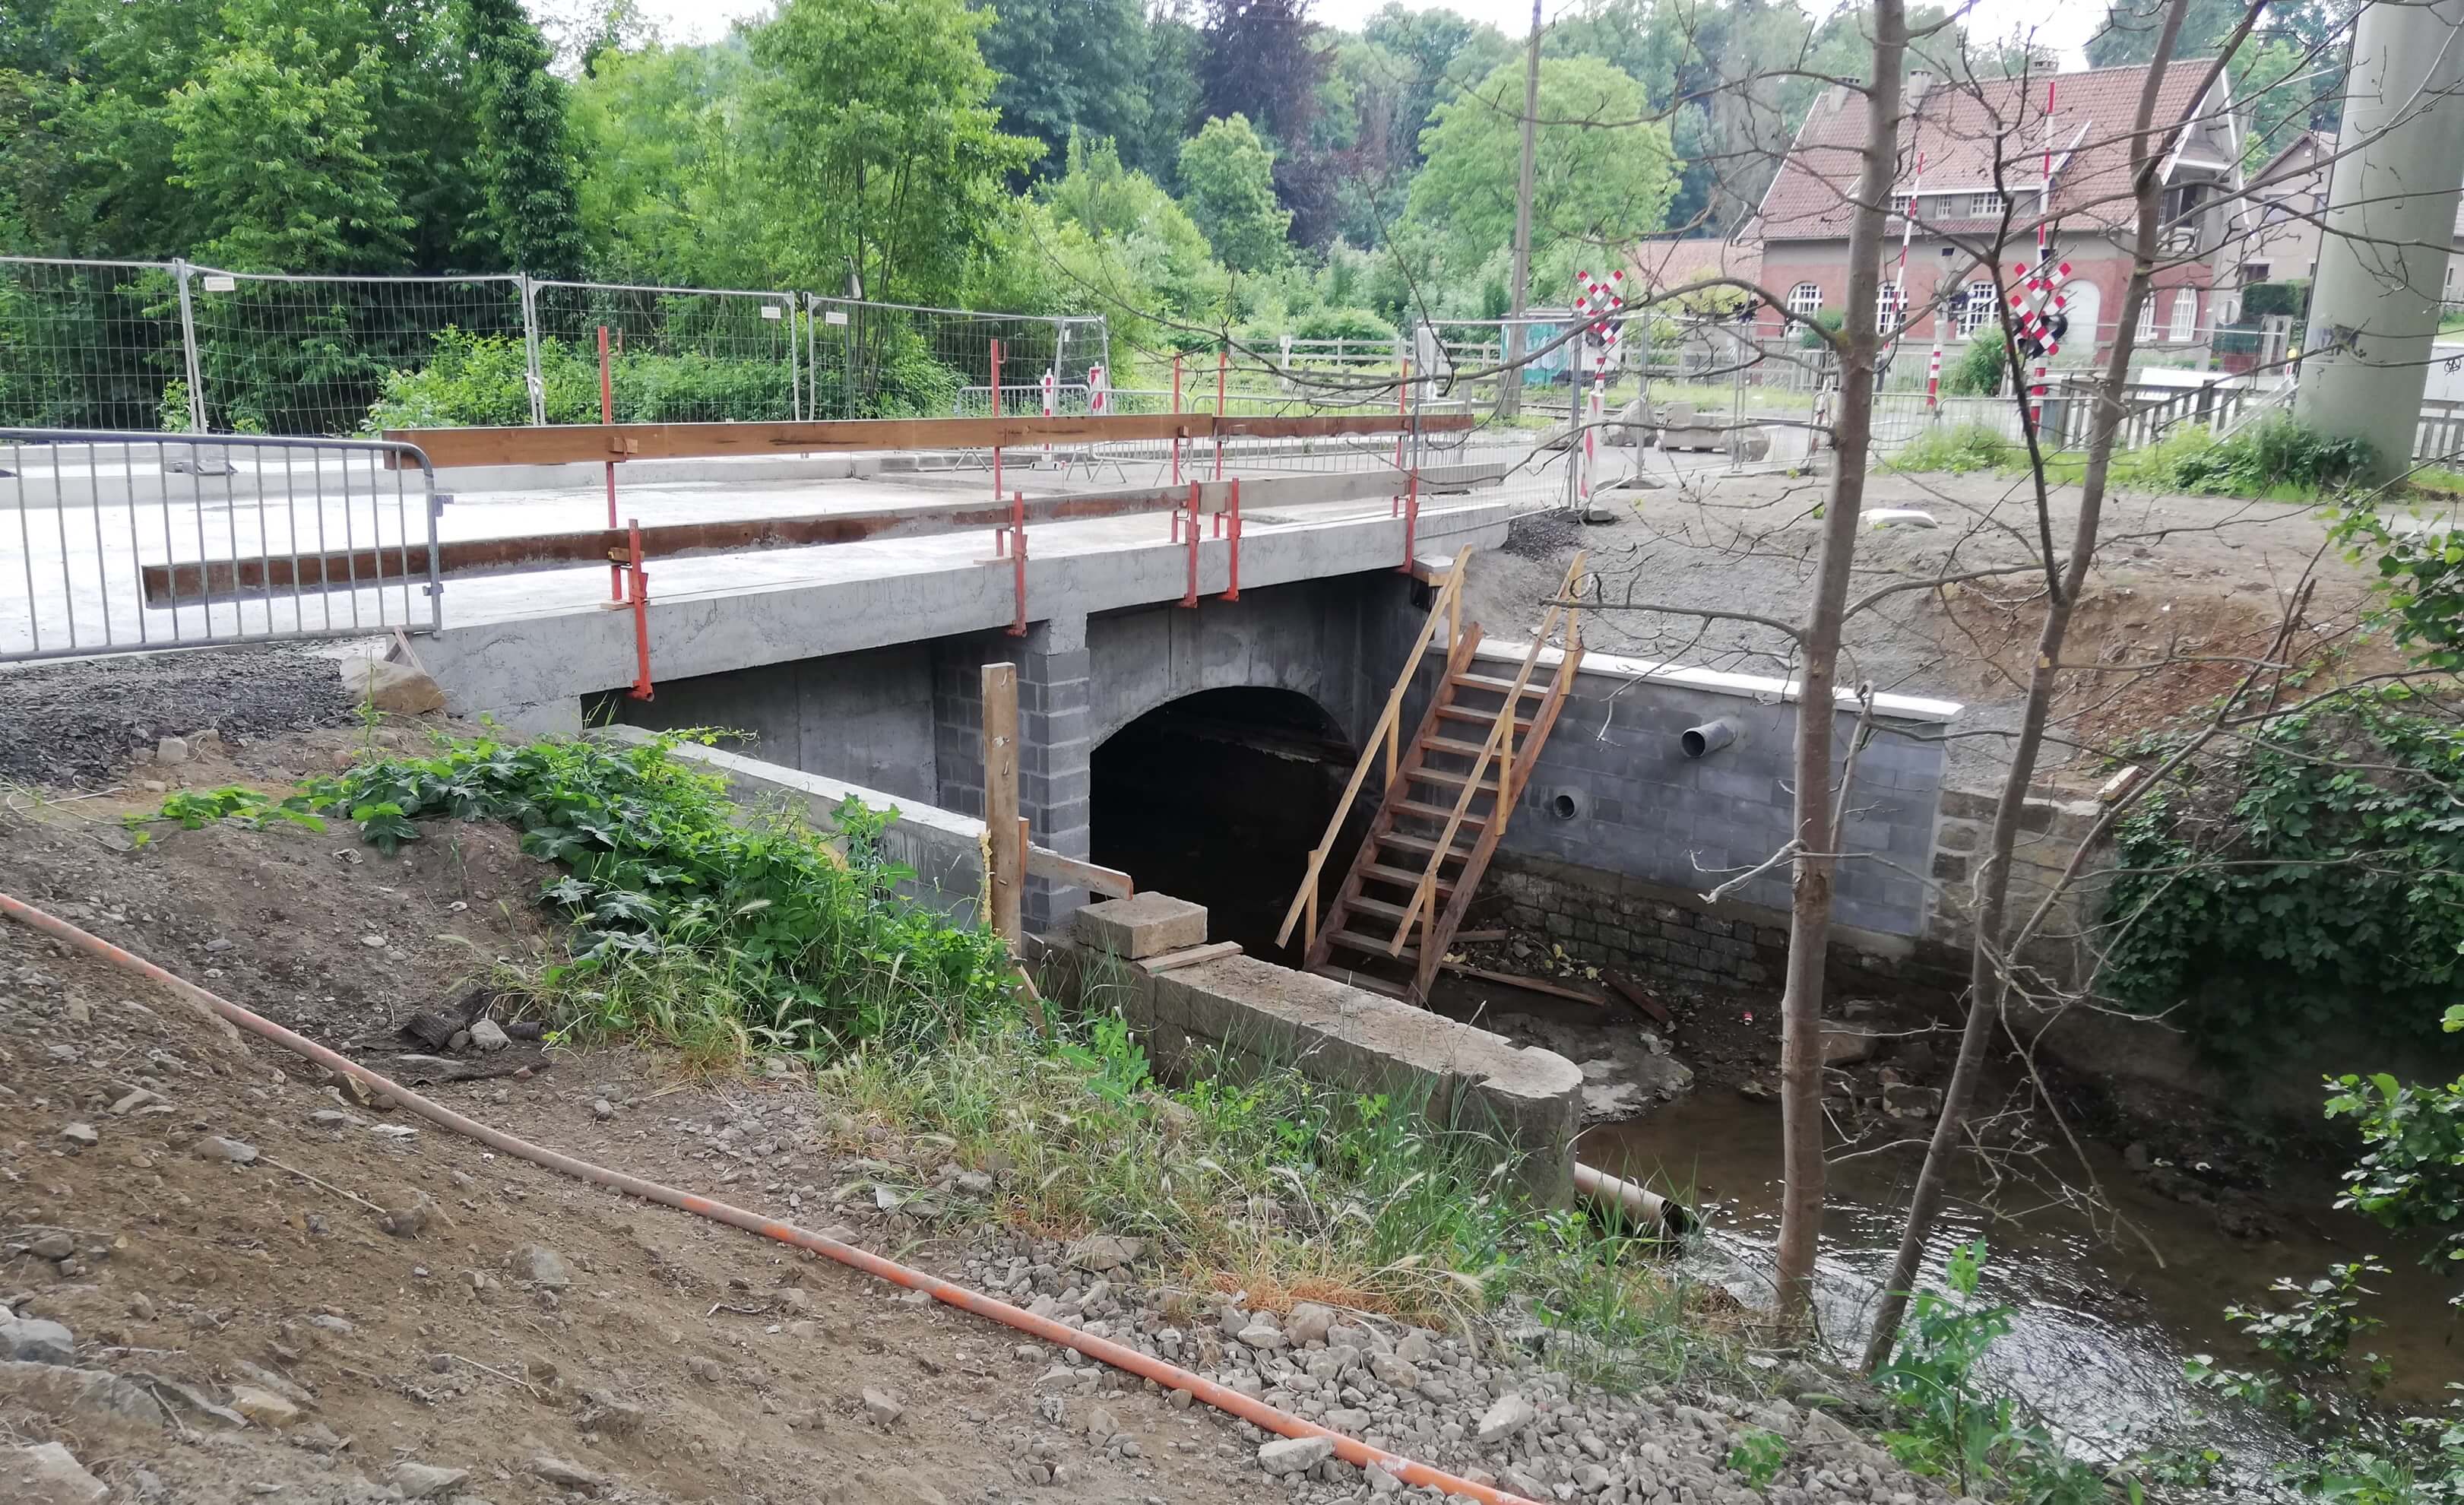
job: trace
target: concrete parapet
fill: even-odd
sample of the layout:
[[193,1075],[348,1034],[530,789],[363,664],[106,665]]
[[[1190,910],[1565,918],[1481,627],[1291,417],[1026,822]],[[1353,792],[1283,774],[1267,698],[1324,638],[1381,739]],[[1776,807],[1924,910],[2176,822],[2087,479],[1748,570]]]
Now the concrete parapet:
[[1526,1193],[1544,1206],[1570,1200],[1582,1073],[1574,1064],[1550,1051],[1515,1046],[1501,1036],[1342,983],[1240,955],[1156,973],[1133,964],[1124,969],[1123,1014],[1143,1038],[1156,1068],[1167,1074],[1257,1074],[1287,1066],[1337,1090],[1416,1103],[1439,1125],[1489,1137],[1511,1161]]
[[[670,750],[675,760],[703,766],[726,778],[730,798],[748,804],[779,798],[822,833],[838,831],[837,811],[851,798],[870,810],[892,816],[879,837],[882,855],[915,874],[898,885],[899,895],[969,924],[975,921],[983,885],[983,822],[856,785],[692,742],[679,742]],[[591,734],[632,744],[653,741],[659,734],[631,726],[610,725]]]

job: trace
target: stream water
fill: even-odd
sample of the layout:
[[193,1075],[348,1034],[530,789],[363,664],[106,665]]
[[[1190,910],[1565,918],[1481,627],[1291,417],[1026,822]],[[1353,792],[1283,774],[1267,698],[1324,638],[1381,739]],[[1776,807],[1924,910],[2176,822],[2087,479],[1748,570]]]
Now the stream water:
[[[2447,1299],[2456,1292],[2375,1225],[2330,1209],[2335,1167],[2304,1165],[2281,1179],[2267,1208],[2271,1236],[2241,1240],[2219,1229],[2211,1208],[2186,1205],[2149,1189],[2117,1155],[2089,1144],[2084,1162],[2063,1150],[2046,1155],[2042,1182],[1984,1186],[1971,1157],[1929,1250],[1925,1280],[1938,1285],[1950,1248],[1982,1236],[1991,1250],[1981,1294],[2014,1309],[2013,1329],[1987,1360],[1988,1378],[2023,1397],[2093,1457],[2119,1457],[2156,1444],[2202,1443],[2223,1451],[2235,1496],[2255,1494],[2271,1463],[2295,1457],[2296,1443],[2277,1427],[2238,1406],[2209,1403],[2183,1379],[2184,1360],[2204,1352],[2238,1367],[2256,1358],[2222,1317],[2228,1304],[2267,1306],[2276,1277],[2315,1278],[2331,1263],[2378,1253],[2390,1272],[2367,1282],[2378,1295],[2367,1309],[2387,1321],[2360,1342],[2390,1363],[2389,1401],[2426,1411],[2444,1404],[2446,1383],[2464,1377],[2464,1332]],[[1681,1190],[1706,1219],[1694,1266],[1749,1301],[1766,1301],[1778,1210],[1779,1109],[1714,1087],[1663,1106],[1645,1118],[1589,1130],[1577,1153],[1598,1167]],[[1870,1306],[1896,1250],[1901,1214],[1922,1153],[1913,1148],[1836,1161],[1830,1171],[1817,1305],[1826,1343],[1842,1355],[1858,1355],[1870,1327]],[[2113,1210],[2094,1217],[2054,1184],[2055,1175],[2076,1186],[2092,1180]]]

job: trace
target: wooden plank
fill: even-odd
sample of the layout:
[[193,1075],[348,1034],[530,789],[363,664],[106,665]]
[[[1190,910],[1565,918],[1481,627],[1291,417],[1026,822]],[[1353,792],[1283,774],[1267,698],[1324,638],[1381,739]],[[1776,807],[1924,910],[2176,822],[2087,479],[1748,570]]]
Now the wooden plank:
[[[1227,418],[1187,412],[1094,416],[934,418],[737,423],[595,425],[387,430],[385,439],[417,447],[436,470],[483,465],[548,464],[632,459],[1006,447],[1230,437],[1287,438],[1394,433],[1412,426],[1397,414]],[[1478,422],[1472,414],[1451,414],[1416,420],[1420,432],[1463,432]]]
[[1204,944],[1143,960],[1135,963],[1150,974],[1173,970],[1242,953],[1243,948],[1239,942],[1222,941]]
[[1672,1022],[1669,1010],[1638,983],[1616,972],[1606,972],[1604,976],[1614,990],[1632,1006],[1647,1014],[1663,1026]]
[[996,663],[980,666],[981,752],[984,773],[984,802],[989,861],[987,883],[992,926],[1016,955],[1023,937],[1022,907],[1025,857],[1019,806],[1019,722],[1017,671],[1013,664]]
[[1475,967],[1463,963],[1441,962],[1440,968],[1465,977],[1516,987],[1549,996],[1561,998],[1605,1008],[1610,1002],[1606,996],[1543,979]]
[[1136,894],[1132,874],[1067,856],[1042,847],[1030,846],[1024,865],[1029,875],[1044,877],[1067,886],[1079,887],[1111,897],[1131,897]]
[[[1009,503],[984,503],[653,525],[641,530],[644,561],[988,531],[1013,521]],[[429,549],[423,544],[303,556],[143,565],[140,582],[148,606],[160,607],[249,593],[345,589],[380,581],[425,580]],[[436,545],[438,571],[445,577],[477,577],[601,564],[629,549],[627,530],[589,529],[577,532],[444,542]],[[1186,489],[1164,486],[1028,499],[1023,506],[1028,525],[1168,512],[1186,501]]]

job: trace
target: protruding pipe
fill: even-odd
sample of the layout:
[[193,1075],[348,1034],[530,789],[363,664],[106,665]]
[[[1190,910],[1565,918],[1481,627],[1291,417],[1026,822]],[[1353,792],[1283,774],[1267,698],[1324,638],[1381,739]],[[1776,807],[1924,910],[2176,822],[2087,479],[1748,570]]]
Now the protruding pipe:
[[1696,1220],[1683,1206],[1638,1184],[1607,1174],[1577,1160],[1573,1168],[1573,1184],[1578,1194],[1601,1206],[1620,1213],[1628,1222],[1639,1228],[1659,1228],[1673,1235],[1690,1232]]
[[1686,758],[1699,758],[1730,744],[1737,739],[1738,729],[1734,722],[1722,719],[1685,729],[1681,735],[1681,744]]

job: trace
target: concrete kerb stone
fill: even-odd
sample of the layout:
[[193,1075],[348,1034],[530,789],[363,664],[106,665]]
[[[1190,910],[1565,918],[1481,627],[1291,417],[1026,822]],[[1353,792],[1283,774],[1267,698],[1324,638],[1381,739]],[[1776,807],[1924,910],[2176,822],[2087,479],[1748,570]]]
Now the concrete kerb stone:
[[1207,912],[1204,906],[1158,893],[1146,893],[1089,905],[1077,911],[1072,927],[1078,941],[1133,962],[1202,944],[1207,939]]

